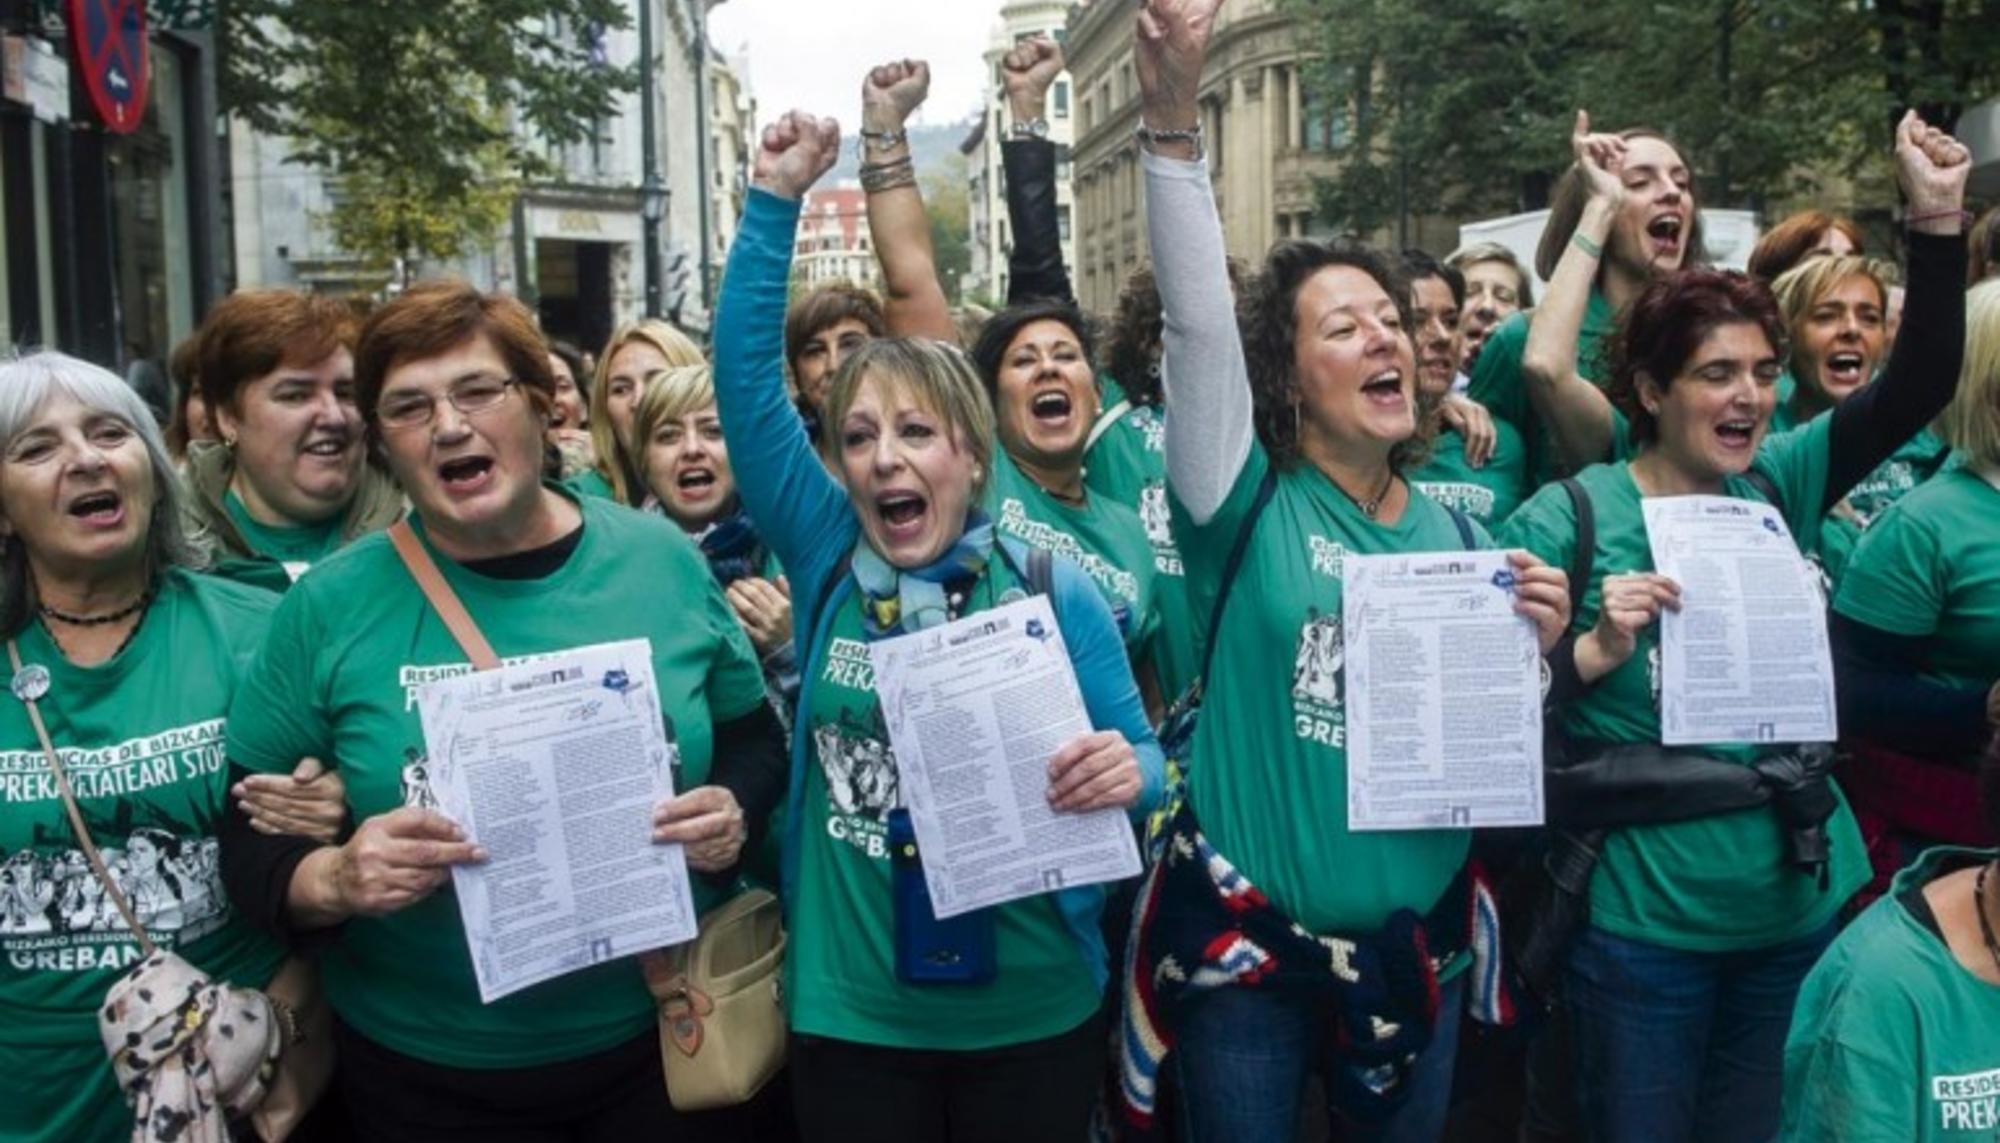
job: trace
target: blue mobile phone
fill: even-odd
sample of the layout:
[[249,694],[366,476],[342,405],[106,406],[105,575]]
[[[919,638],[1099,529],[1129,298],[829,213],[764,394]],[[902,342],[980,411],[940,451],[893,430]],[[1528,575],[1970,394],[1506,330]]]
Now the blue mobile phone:
[[899,981],[921,985],[976,985],[989,983],[997,976],[997,935],[992,907],[942,920],[934,916],[911,818],[905,808],[892,809],[887,820],[894,901],[895,967]]

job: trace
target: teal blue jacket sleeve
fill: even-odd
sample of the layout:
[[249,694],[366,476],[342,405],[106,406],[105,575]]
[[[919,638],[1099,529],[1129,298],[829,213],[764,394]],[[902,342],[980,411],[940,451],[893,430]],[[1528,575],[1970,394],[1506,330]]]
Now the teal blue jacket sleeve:
[[[791,262],[801,204],[752,188],[731,250],[717,308],[714,372],[718,409],[739,493],[761,537],[791,574],[796,610],[803,596],[825,583],[852,546],[858,527],[845,492],[822,465],[785,390],[783,340]],[[799,614],[800,630],[812,630],[812,616]]]
[[1135,750],[1142,780],[1141,797],[1129,811],[1134,821],[1142,821],[1159,806],[1165,787],[1165,757],[1148,719],[1116,622],[1102,593],[1084,571],[1060,557],[1054,561],[1055,602],[1064,637],[1093,729],[1120,731]]

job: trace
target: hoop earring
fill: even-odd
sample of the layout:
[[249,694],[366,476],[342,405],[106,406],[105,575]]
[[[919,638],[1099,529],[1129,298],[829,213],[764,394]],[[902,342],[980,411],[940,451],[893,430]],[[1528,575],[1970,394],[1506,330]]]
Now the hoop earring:
[[1302,407],[1300,402],[1295,401],[1292,406],[1294,417],[1294,446],[1299,445],[1302,440]]

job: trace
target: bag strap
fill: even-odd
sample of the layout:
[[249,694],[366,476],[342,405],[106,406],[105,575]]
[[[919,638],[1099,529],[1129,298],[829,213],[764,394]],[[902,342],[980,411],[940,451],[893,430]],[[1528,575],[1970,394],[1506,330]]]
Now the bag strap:
[[1753,467],[1744,472],[1743,476],[1767,502],[1778,509],[1782,515],[1785,511],[1785,503],[1782,493],[1769,476],[1760,470]]
[[1275,493],[1277,477],[1275,468],[1268,467],[1251,505],[1234,539],[1219,580],[1217,593],[1207,630],[1207,640],[1203,647],[1201,670],[1194,682],[1198,694],[1203,689],[1211,667],[1225,608],[1245,556],[1254,527]]
[[493,669],[501,665],[499,658],[406,520],[400,520],[388,529],[388,536],[398,555],[428,601],[476,669],[482,671]]
[[1130,399],[1122,399],[1101,412],[1091,429],[1086,439],[1084,452],[1088,453],[1093,446],[1127,413],[1133,408]]
[[1570,499],[1576,519],[1575,548],[1568,571],[1572,620],[1580,614],[1594,563],[1596,532],[1594,506],[1588,492],[1575,477],[1561,479],[1560,484]]
[[[157,949],[148,932],[139,922],[128,900],[113,878],[80,812],[70,781],[51,740],[37,702],[18,682],[13,691],[25,706],[51,772],[55,779],[68,819],[93,872],[142,950],[149,957],[156,953]],[[7,652],[15,678],[19,679],[24,669],[16,641],[11,638],[7,640]]]
[[1054,558],[1052,553],[1045,549],[1037,547],[1030,547],[1028,554],[1025,578],[1030,592],[1049,596],[1053,607],[1054,595]]
[[1458,532],[1462,548],[1469,551],[1477,548],[1477,536],[1471,520],[1467,514],[1455,507],[1445,506]]

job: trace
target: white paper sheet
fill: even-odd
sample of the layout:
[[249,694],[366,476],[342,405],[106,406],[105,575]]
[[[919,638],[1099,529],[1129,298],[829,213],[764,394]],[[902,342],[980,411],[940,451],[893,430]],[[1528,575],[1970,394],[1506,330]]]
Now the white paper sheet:
[[653,844],[651,818],[657,803],[671,796],[677,753],[662,716],[647,639],[584,647],[493,670],[431,682],[418,689],[419,712],[429,753],[432,786],[442,809],[489,853],[485,864],[454,867],[454,885],[483,1003],[598,963],[689,940],[696,934],[696,915],[682,846]]
[[1823,596],[1816,575],[1799,551],[1779,510],[1763,503],[1718,496],[1647,497],[1642,503],[1656,568],[1681,586],[1681,610],[1662,616],[1660,706],[1663,743],[1673,745],[1828,742],[1837,738],[1835,692]]
[[1343,566],[1343,622],[1349,701],[1347,710],[1348,828],[1359,831],[1542,825],[1542,660],[1533,624],[1514,613],[1514,576],[1503,551],[1348,556]]
[[918,633],[869,644],[869,650],[906,806],[912,817],[934,912],[941,918],[1054,890],[1136,876],[1141,868],[1132,827],[1121,810],[1058,814],[1047,805],[1048,762],[1061,746],[1092,729],[1067,650],[1047,598],[1039,595]]

